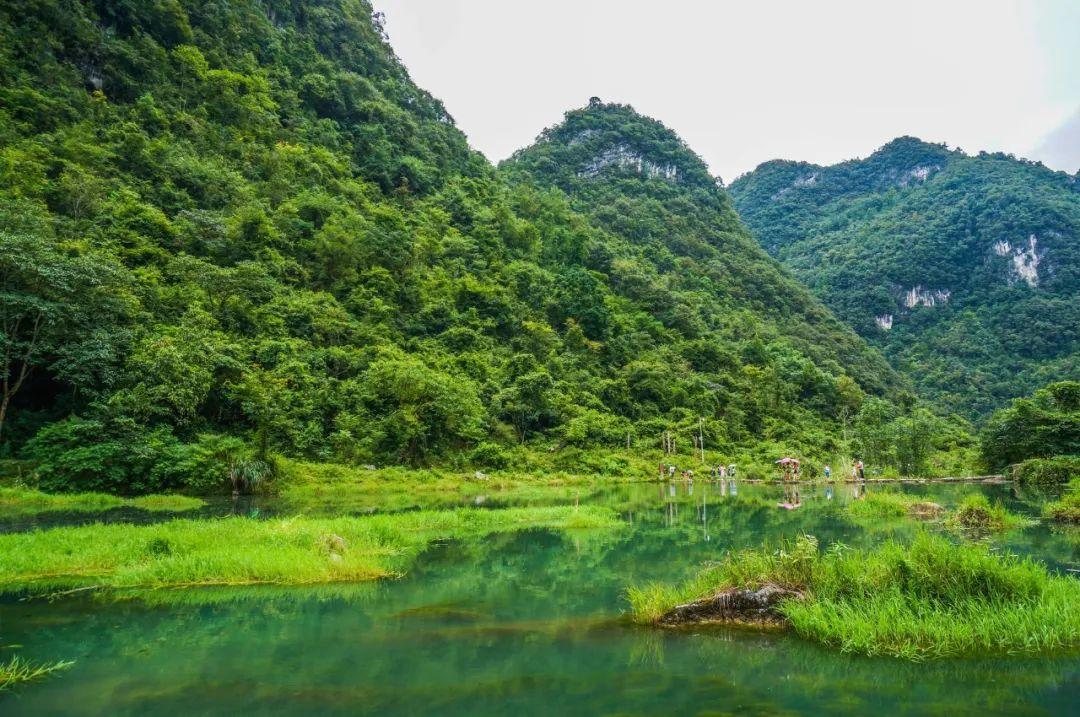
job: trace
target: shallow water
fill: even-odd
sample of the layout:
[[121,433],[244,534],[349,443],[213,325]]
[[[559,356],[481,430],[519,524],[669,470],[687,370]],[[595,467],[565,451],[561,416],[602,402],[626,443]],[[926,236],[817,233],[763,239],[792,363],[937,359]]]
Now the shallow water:
[[[22,644],[21,655],[38,660],[76,659],[76,666],[52,679],[0,696],[0,713],[7,715],[346,714],[470,715],[483,714],[917,714],[921,715],[1074,714],[1080,701],[1080,658],[953,660],[924,664],[841,655],[785,634],[737,630],[660,631],[630,626],[621,618],[626,584],[683,578],[730,549],[812,533],[824,543],[868,544],[917,529],[910,520],[870,524],[848,521],[840,508],[850,497],[852,486],[803,488],[799,510],[781,510],[782,492],[778,487],[738,484],[733,497],[727,485],[699,483],[693,486],[648,484],[613,486],[585,495],[553,494],[553,502],[598,502],[616,507],[627,523],[622,531],[561,534],[537,531],[432,546],[404,579],[359,586],[152,593],[146,599],[110,603],[86,595],[52,601],[0,601],[0,645]],[[1080,536],[1037,526],[990,539],[994,545],[1037,556],[1061,572],[1080,567]],[[1034,512],[1038,507],[1008,486],[927,485],[869,489],[906,490],[951,506],[970,490],[982,490],[1016,510]],[[266,503],[243,508],[265,515],[288,508]],[[485,499],[487,506],[515,503],[511,493]],[[387,496],[394,509],[412,508],[398,496]]]

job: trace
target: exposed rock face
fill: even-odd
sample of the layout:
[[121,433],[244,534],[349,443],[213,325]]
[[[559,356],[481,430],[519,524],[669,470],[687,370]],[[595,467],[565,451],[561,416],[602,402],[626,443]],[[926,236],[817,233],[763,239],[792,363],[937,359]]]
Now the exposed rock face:
[[1001,240],[995,243],[993,247],[994,254],[1000,257],[1007,257],[1011,259],[1009,280],[1010,284],[1018,280],[1022,280],[1033,288],[1038,286],[1040,277],[1038,269],[1043,257],[1038,248],[1038,237],[1031,233],[1026,244],[1013,245],[1009,240]]
[[729,623],[771,625],[785,624],[786,620],[778,611],[779,604],[788,599],[802,600],[802,593],[775,585],[769,584],[757,590],[733,588],[693,602],[676,606],[659,618],[659,624],[668,626],[699,623]]
[[926,166],[917,166],[909,170],[900,177],[897,184],[902,187],[906,187],[913,183],[920,183],[924,182],[935,172],[941,169],[939,165],[928,165]]
[[659,177],[673,181],[678,180],[678,168],[673,165],[662,165],[649,161],[631,147],[625,144],[618,144],[598,154],[577,173],[579,177],[591,178],[597,176],[606,168],[612,166],[632,169],[649,177]]
[[923,288],[921,285],[916,285],[905,292],[903,299],[904,307],[911,308],[920,305],[927,307],[933,307],[939,304],[947,303],[951,295],[951,290],[947,289],[938,289],[932,290]]
[[885,314],[875,317],[875,322],[879,328],[886,331],[891,329],[893,325],[893,314]]

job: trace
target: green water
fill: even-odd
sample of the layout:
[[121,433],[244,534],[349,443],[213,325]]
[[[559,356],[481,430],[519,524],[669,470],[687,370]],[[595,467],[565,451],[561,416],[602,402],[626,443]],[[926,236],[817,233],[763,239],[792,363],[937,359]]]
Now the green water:
[[[144,600],[112,603],[84,595],[52,601],[0,601],[0,645],[22,644],[21,655],[38,660],[76,659],[76,666],[56,677],[0,696],[0,715],[351,714],[454,715],[501,714],[735,714],[739,715],[830,714],[1076,714],[1080,698],[1080,658],[954,660],[923,664],[842,655],[780,633],[714,629],[667,632],[630,626],[621,617],[624,587],[631,582],[679,579],[730,549],[810,532],[823,541],[862,545],[914,530],[912,522],[853,523],[841,511],[852,487],[804,489],[800,510],[780,510],[778,488],[739,484],[736,497],[712,483],[692,487],[647,484],[616,487],[578,495],[556,492],[551,500],[599,502],[617,508],[627,523],[624,531],[562,534],[537,531],[432,546],[404,579],[362,586],[157,593]],[[1062,572],[1080,567],[1080,535],[1039,526],[989,539],[994,545],[1038,556]],[[1016,510],[1035,511],[1038,505],[1006,486],[949,486],[904,487],[950,506],[970,490],[983,490]],[[266,514],[297,509],[268,502],[242,508]],[[485,496],[484,505],[515,503],[514,494]],[[400,496],[390,496],[387,505],[411,508]],[[59,523],[80,519],[70,515],[52,517]]]

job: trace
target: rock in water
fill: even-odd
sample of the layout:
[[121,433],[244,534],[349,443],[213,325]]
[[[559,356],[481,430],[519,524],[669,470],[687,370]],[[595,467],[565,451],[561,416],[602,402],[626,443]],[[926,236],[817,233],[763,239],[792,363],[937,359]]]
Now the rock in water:
[[732,623],[766,625],[782,625],[787,621],[778,611],[779,604],[788,599],[800,600],[804,597],[801,592],[770,584],[755,590],[736,588],[726,590],[709,597],[674,607],[658,619],[658,624],[670,626],[699,623]]

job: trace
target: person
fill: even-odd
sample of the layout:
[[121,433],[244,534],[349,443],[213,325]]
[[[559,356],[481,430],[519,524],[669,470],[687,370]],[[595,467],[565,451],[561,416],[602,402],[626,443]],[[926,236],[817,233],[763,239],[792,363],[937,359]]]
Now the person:
[[851,470],[851,478],[853,481],[858,479],[858,475],[857,464],[853,464]]
[[674,479],[676,471],[677,470],[675,465],[671,463],[668,467],[668,471],[669,477],[670,479]]
[[857,462],[858,472],[858,476],[860,480],[865,480],[865,475],[863,462],[861,460]]
[[824,475],[827,482],[831,479],[831,469],[830,467],[827,463],[824,467]]

